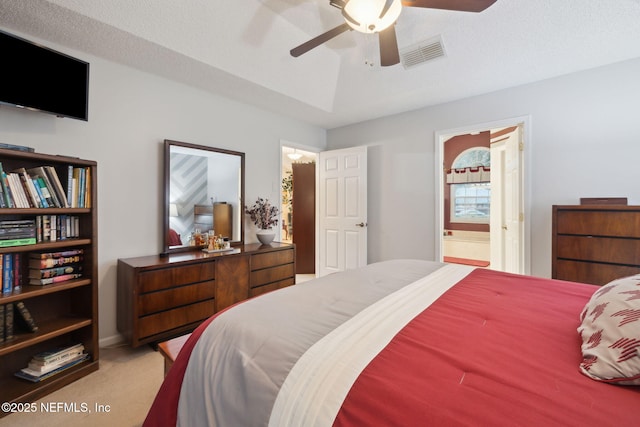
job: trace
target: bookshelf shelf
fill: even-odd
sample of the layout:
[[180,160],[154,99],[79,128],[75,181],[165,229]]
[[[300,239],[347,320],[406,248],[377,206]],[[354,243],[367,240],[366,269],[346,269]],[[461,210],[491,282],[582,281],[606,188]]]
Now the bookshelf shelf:
[[7,402],[16,401],[11,398],[15,394],[19,394],[23,398],[22,402],[34,401],[66,385],[91,373],[98,370],[98,361],[86,361],[72,367],[66,371],[64,376],[57,375],[44,380],[38,383],[33,383],[13,377],[8,377],[4,379],[0,379],[0,401]]
[[50,321],[43,327],[40,327],[37,333],[21,332],[16,334],[13,340],[3,343],[0,347],[0,356],[19,350],[73,331],[91,325],[92,320],[84,318],[63,318]]
[[11,302],[24,301],[29,299],[78,287],[91,285],[91,280],[79,278],[81,279],[70,280],[64,282],[41,286],[31,285],[24,285],[21,292],[12,294],[4,297],[0,297],[0,304],[5,304]]
[[91,209],[87,208],[0,208],[0,215],[30,215],[53,214],[85,214],[90,213]]
[[[29,402],[40,398],[98,369],[99,363],[98,332],[97,215],[97,162],[71,157],[13,150],[0,149],[0,187],[3,191],[3,205],[0,209],[0,239],[17,231],[18,224],[29,223],[25,226],[39,231],[35,238],[31,237],[38,243],[15,246],[1,246],[10,242],[6,240],[0,242],[0,259],[11,258],[11,270],[2,262],[2,281],[6,279],[5,271],[10,271],[11,282],[21,284],[19,291],[3,292],[0,296],[0,305],[4,310],[3,318],[6,322],[6,312],[10,309],[13,314],[13,334],[8,336],[4,328],[0,342],[0,397],[3,402]],[[65,346],[71,343],[82,343],[89,356],[88,360],[36,383],[15,377],[14,373],[26,367],[34,354]],[[37,175],[29,171],[45,171],[52,178],[57,175],[59,184],[52,184],[58,202],[45,207],[45,187],[41,186],[42,196],[38,202],[37,192],[31,191],[31,201],[27,200],[29,207],[15,207],[16,203],[8,203],[7,197],[14,197],[13,191],[4,192],[2,172],[8,174],[27,170],[26,181],[22,180],[24,190],[28,192],[29,177],[35,178],[32,182],[36,185]],[[65,252],[72,249],[82,249],[82,255],[75,263],[73,272],[82,274],[79,278],[41,286],[29,285],[30,277],[35,281],[60,274],[46,271],[48,267],[35,267],[28,262],[36,254]],[[66,222],[69,231],[69,217],[76,233],[57,234],[55,241],[52,233],[46,234],[42,225],[54,223],[61,227],[55,230],[60,231]],[[23,302],[38,329],[31,333],[17,307]],[[83,198],[77,207],[63,207],[61,192]],[[77,186],[77,171],[82,174],[84,186]],[[23,243],[21,235],[10,243]],[[0,418],[9,414],[0,413]],[[34,261],[39,266],[41,261]]]
[[82,246],[91,244],[91,239],[67,239],[55,242],[39,243],[30,245],[26,245],[6,247],[0,247],[0,254],[8,253],[27,252],[36,252],[54,250],[71,246]]

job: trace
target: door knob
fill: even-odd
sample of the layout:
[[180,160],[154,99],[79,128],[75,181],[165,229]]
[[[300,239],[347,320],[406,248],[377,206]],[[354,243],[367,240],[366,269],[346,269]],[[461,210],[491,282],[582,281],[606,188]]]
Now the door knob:
[[365,227],[367,224],[363,222],[360,223],[355,225],[358,227]]

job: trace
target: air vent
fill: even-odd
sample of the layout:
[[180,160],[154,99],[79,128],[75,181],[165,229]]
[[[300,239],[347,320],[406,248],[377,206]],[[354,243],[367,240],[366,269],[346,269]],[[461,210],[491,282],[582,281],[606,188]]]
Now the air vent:
[[409,69],[440,57],[444,57],[445,55],[444,47],[440,36],[414,44],[400,50],[400,56],[401,62],[405,69]]

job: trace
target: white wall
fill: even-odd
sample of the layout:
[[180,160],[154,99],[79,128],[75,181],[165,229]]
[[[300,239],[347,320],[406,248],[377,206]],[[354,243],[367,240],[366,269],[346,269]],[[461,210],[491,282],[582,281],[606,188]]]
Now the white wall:
[[[163,139],[170,139],[245,152],[246,180],[246,198],[250,201],[260,196],[277,200],[279,196],[279,159],[281,138],[324,149],[326,130],[229,100],[177,83],[94,57],[45,42],[47,46],[90,62],[89,122],[84,122],[0,106],[0,142],[30,146],[43,153],[68,155],[94,160],[98,162],[99,301],[100,335],[102,345],[119,340],[116,325],[116,266],[118,258],[160,254],[163,240],[161,214],[163,187]],[[246,241],[256,241],[255,237],[247,232]]]
[[435,259],[435,209],[434,132],[527,116],[531,118],[530,143],[526,150],[532,170],[526,172],[530,180],[531,232],[531,274],[550,278],[551,272],[551,205],[556,204],[578,204],[580,197],[627,196],[630,204],[640,204],[640,77],[640,58],[540,82],[328,131],[327,142],[329,150],[358,145],[369,145],[369,188],[376,190],[369,192],[369,233],[368,246],[369,262],[402,257]]

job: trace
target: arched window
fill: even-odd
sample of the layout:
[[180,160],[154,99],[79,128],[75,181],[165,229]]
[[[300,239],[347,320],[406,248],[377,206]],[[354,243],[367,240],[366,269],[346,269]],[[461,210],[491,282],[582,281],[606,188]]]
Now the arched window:
[[474,147],[464,151],[456,157],[452,165],[453,170],[463,171],[466,182],[452,183],[450,187],[451,193],[451,222],[474,223],[489,223],[490,213],[490,204],[491,188],[489,180],[490,160],[490,149],[485,147]]
[[486,167],[490,167],[490,152],[489,148],[485,147],[473,147],[464,151],[457,156],[452,165],[452,168],[456,169],[458,168],[477,167],[482,166]]

